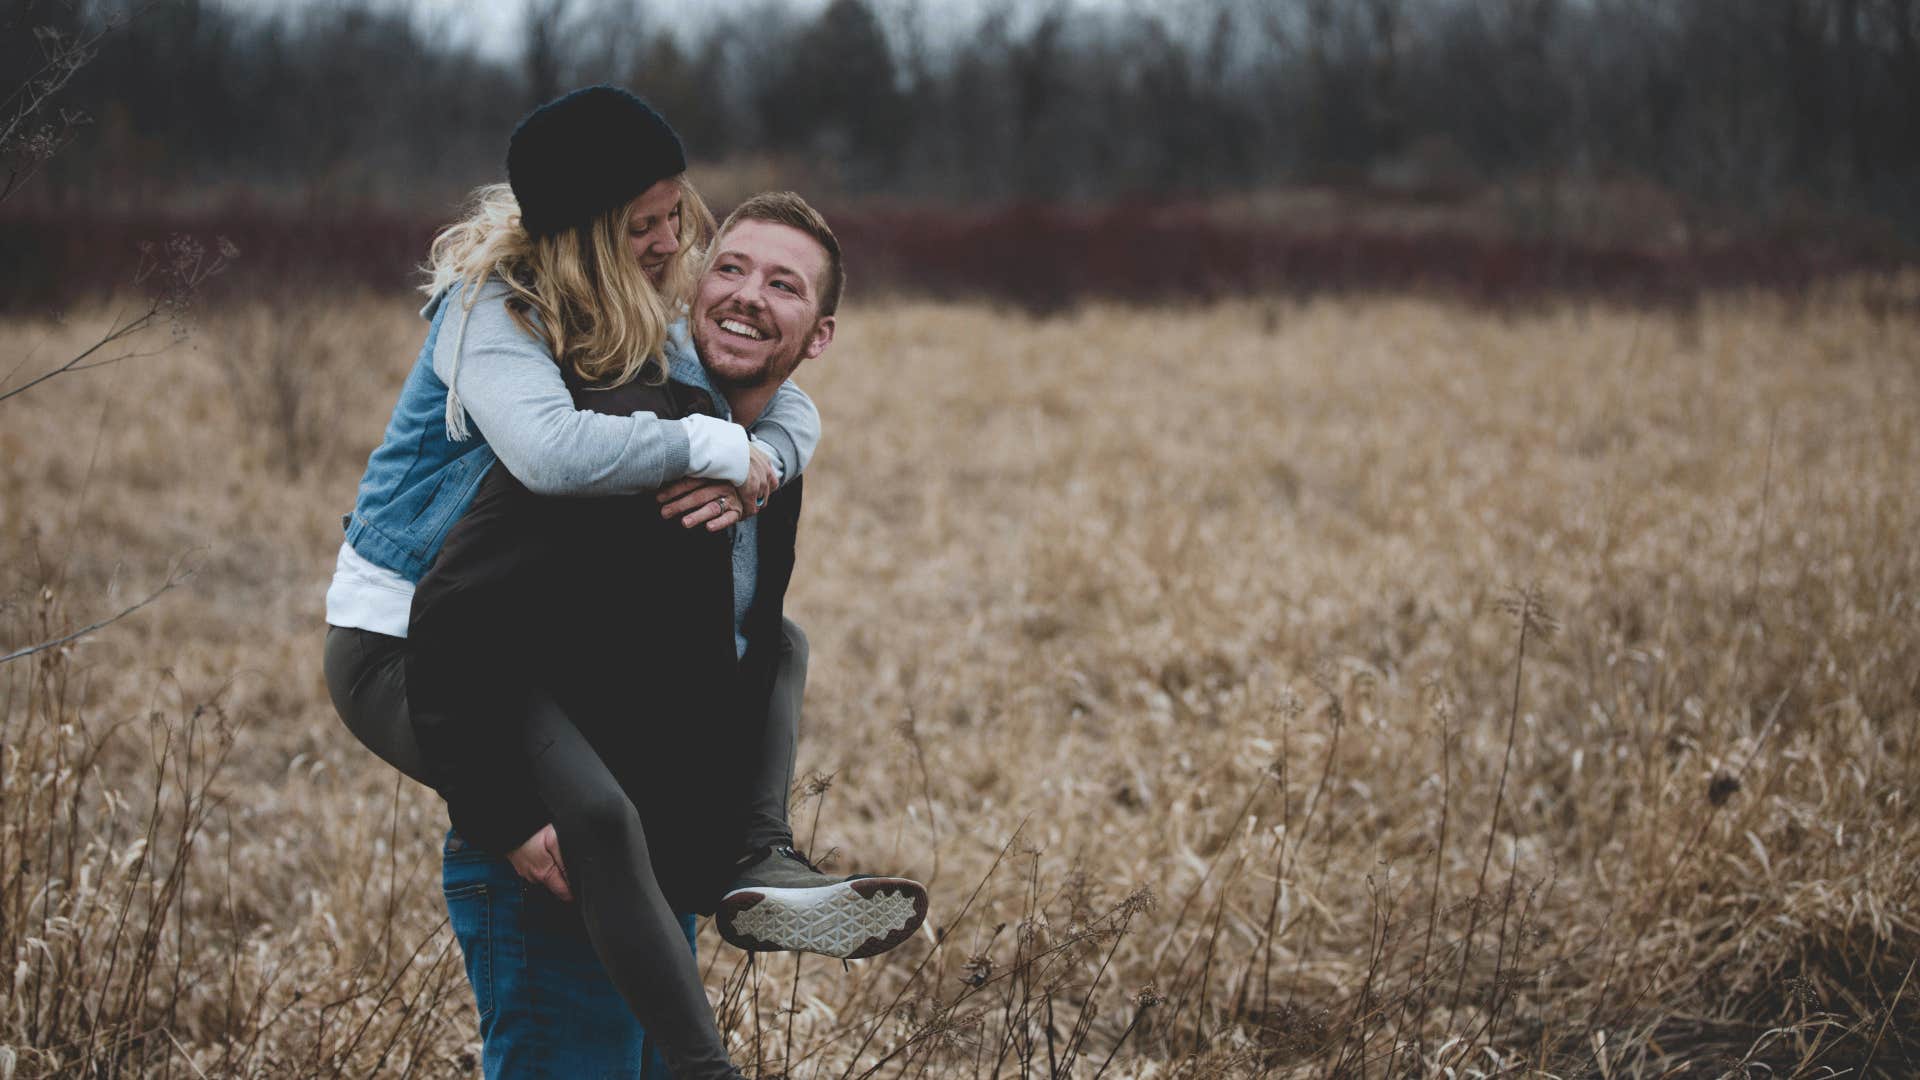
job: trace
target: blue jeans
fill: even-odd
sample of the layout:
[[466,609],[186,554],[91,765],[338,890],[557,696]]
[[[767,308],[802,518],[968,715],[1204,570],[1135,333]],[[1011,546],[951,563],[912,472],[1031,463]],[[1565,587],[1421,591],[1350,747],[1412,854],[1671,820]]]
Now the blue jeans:
[[[533,1078],[606,1078],[671,1080],[665,1062],[602,969],[576,909],[519,878],[508,861],[471,847],[450,831],[443,852],[443,885],[452,928],[464,955],[467,976],[476,997],[483,1043],[482,1065],[486,1080]],[[680,919],[691,951],[697,926],[693,915]]]

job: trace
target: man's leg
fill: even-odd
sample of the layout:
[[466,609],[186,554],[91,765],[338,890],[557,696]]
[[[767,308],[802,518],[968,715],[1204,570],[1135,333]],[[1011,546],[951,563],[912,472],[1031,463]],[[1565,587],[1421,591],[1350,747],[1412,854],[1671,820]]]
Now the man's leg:
[[793,846],[794,839],[789,818],[789,801],[793,783],[800,722],[809,655],[807,639],[798,624],[783,618],[779,657],[757,759],[753,764],[753,781],[750,788],[745,845],[747,852]]
[[797,625],[783,618],[779,660],[757,758],[749,766],[753,779],[749,796],[745,859],[715,913],[716,927],[728,943],[753,951],[809,951],[840,958],[862,958],[889,950],[911,937],[927,915],[925,887],[907,878],[862,875],[846,878],[823,874],[794,850],[788,802],[793,780],[808,656],[808,640]]
[[[620,1077],[624,1080],[671,1080],[666,1064],[598,962],[576,910],[519,879],[505,859],[471,848],[450,832],[444,855],[443,881],[451,922],[465,958],[467,974],[479,1008],[486,1078]],[[690,915],[680,921],[688,949],[692,948],[694,921]]]

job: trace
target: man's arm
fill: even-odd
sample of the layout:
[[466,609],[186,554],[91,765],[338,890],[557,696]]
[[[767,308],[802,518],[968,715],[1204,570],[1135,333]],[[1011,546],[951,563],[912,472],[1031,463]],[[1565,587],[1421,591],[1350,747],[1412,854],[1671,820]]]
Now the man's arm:
[[804,472],[818,446],[822,428],[820,414],[810,397],[792,381],[783,382],[749,431],[751,438],[769,455],[774,471],[774,484],[783,484]]
[[[677,519],[688,528],[703,525],[716,532],[755,514],[771,491],[798,476],[810,461],[820,439],[821,423],[816,405],[796,384],[783,381],[750,431],[756,456],[746,481],[738,482],[709,479],[693,474],[665,485],[657,494],[664,518]],[[730,491],[738,498],[738,509],[722,509],[720,499]]]

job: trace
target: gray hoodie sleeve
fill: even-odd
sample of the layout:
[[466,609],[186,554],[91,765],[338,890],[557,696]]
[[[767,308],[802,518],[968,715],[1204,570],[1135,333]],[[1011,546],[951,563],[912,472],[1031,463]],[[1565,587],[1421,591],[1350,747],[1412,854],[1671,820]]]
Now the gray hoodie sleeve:
[[[530,490],[541,495],[608,495],[654,489],[689,474],[689,441],[681,423],[647,414],[618,417],[577,409],[543,343],[519,328],[505,306],[506,285],[490,281],[482,290],[470,314],[458,308],[458,294],[445,300],[456,305],[437,340],[433,362],[435,374],[455,392],[458,404],[484,434],[500,461]],[[810,400],[796,390],[777,394],[754,433],[779,448],[789,477],[803,467],[818,439],[819,417]]]

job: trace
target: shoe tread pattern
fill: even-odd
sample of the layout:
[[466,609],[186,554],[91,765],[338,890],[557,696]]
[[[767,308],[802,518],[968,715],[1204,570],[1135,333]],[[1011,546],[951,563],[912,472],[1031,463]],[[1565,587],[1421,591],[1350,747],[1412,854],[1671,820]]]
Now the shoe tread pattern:
[[912,936],[926,917],[927,899],[924,887],[906,878],[862,878],[824,888],[798,890],[742,889],[723,898],[717,918],[723,938],[741,948],[756,951],[805,951],[842,959],[865,958],[892,949]]

